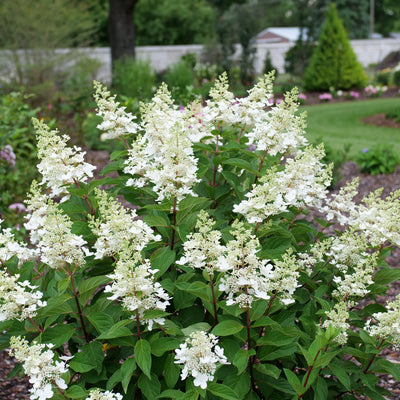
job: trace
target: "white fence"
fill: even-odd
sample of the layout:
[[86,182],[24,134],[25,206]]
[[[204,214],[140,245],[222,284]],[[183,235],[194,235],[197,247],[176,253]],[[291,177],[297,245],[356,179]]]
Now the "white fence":
[[[155,71],[162,71],[167,69],[171,65],[177,62],[181,56],[187,53],[195,53],[201,56],[203,49],[203,45],[176,45],[172,46],[144,46],[135,48],[139,59],[148,60]],[[351,41],[352,46],[359,60],[365,67],[373,63],[378,63],[387,55],[393,51],[400,50],[400,39],[373,39],[369,40],[355,40]],[[267,52],[269,51],[273,65],[277,68],[279,72],[284,72],[284,61],[285,55],[289,48],[294,45],[290,41],[283,43],[261,43],[256,45],[255,69],[258,74],[262,71]],[[105,81],[109,81],[111,77],[111,54],[109,48],[92,48],[81,50],[90,57],[97,59],[101,62],[101,66],[97,78]],[[237,59],[240,55],[240,47],[238,44],[235,56]],[[0,58],[10,54],[4,51],[0,53]]]

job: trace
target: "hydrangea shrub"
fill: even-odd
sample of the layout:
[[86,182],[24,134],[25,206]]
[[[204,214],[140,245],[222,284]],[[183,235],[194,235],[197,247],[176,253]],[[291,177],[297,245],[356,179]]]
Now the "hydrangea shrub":
[[[400,347],[400,295],[384,306],[375,300],[386,293],[389,283],[400,278],[400,272],[384,263],[391,244],[400,245],[400,191],[382,200],[379,190],[355,204],[358,181],[351,182],[335,196],[327,197],[332,168],[321,161],[324,156],[323,146],[308,146],[305,134],[305,115],[299,113],[296,89],[286,95],[280,105],[272,105],[272,73],[261,79],[245,98],[235,98],[229,90],[225,74],[217,80],[205,104],[193,103],[183,108],[174,105],[166,85],[161,86],[150,103],[142,105],[141,122],[125,111],[102,85],[95,83],[103,139],[122,139],[127,150],[115,152],[101,174],[118,171],[118,178],[92,179],[94,167],[87,163],[81,148],[67,146],[68,137],[48,128],[42,121],[35,120],[41,181],[33,183],[26,202],[29,212],[25,226],[29,234],[28,244],[18,242],[9,228],[0,233],[0,323],[2,348],[9,348],[31,380],[31,399],[121,400],[126,399],[308,399],[355,398],[360,395],[379,400],[388,392],[377,385],[377,373],[388,373],[399,380],[400,368],[379,355],[386,346]],[[311,223],[305,216],[310,206],[327,216]],[[329,235],[331,222],[343,227]]]

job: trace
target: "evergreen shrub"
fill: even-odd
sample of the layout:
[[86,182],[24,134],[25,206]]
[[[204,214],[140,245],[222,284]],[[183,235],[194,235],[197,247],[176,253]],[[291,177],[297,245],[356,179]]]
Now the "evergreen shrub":
[[363,88],[367,82],[367,77],[363,69],[362,65],[358,62],[342,23],[337,13],[335,5],[331,4],[328,12],[316,47],[311,57],[309,66],[305,72],[303,85],[305,90],[325,91],[332,87],[345,90],[352,88]]

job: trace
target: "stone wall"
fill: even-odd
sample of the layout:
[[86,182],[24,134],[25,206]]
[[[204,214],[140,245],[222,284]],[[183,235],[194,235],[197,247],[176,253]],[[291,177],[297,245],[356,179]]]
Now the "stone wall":
[[[177,62],[181,56],[187,53],[195,53],[201,56],[203,49],[203,45],[177,45],[173,46],[144,46],[136,48],[138,58],[149,61],[153,69],[158,72],[165,70],[171,65]],[[365,67],[371,64],[380,62],[387,55],[393,51],[400,50],[400,39],[374,39],[370,40],[355,40],[351,41],[354,50],[360,62]],[[261,43],[257,45],[255,63],[255,67],[257,74],[262,71],[267,52],[270,52],[272,62],[279,72],[284,72],[284,58],[287,51],[294,43],[289,42],[284,43]],[[106,82],[111,80],[111,56],[109,48],[91,48],[89,49],[81,49],[90,57],[98,59],[101,63],[101,67],[96,78]],[[238,44],[235,55],[237,59],[240,55],[240,47]],[[0,54],[7,57],[7,52],[3,51]]]

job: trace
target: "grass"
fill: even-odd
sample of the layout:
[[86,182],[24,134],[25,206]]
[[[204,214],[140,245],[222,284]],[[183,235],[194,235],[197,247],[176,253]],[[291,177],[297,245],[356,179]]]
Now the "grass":
[[355,155],[363,149],[379,143],[391,146],[397,154],[400,154],[400,129],[382,127],[366,124],[361,122],[363,118],[377,114],[386,113],[400,107],[400,98],[388,98],[384,99],[376,99],[360,101],[325,104],[301,107],[301,109],[307,111],[307,137],[312,144],[321,141],[331,146],[333,150],[343,150],[345,144],[351,145],[348,155],[348,159],[354,159]]

